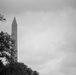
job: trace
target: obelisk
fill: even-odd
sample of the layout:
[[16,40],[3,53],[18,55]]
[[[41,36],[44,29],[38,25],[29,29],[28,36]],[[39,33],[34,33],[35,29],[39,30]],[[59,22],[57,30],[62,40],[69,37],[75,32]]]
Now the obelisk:
[[14,57],[13,58],[16,63],[17,61],[17,24],[15,16],[14,19],[12,23],[12,28],[11,35],[12,37],[15,41],[14,47],[13,48],[15,51]]

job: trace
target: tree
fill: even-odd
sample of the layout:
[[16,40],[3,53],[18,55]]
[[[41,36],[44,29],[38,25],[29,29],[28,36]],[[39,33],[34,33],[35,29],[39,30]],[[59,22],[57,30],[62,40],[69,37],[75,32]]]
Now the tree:
[[5,69],[1,71],[0,74],[1,75],[37,75],[40,74],[36,71],[31,70],[33,69],[27,67],[27,66],[22,63],[14,62],[15,63],[11,63],[4,68]]
[[6,61],[10,62],[8,63],[13,62],[13,58],[15,51],[13,48],[13,47],[15,43],[15,42],[9,34],[2,32],[0,34],[0,58],[4,58],[5,56],[6,60]]
[[7,20],[3,17],[5,16],[0,14],[0,21],[5,21]]
[[40,74],[36,71],[33,71],[33,74],[31,75],[38,75]]

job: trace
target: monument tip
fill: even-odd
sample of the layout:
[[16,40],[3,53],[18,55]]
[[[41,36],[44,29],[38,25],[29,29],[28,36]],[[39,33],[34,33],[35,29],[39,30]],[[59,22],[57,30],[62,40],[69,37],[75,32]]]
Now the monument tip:
[[15,16],[12,23],[12,26],[17,25],[16,18]]

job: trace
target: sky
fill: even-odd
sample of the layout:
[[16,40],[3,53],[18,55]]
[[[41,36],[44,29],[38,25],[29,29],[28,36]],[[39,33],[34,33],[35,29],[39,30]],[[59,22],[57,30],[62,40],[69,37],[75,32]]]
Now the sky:
[[18,61],[24,63],[30,67],[34,70],[38,71],[39,73],[39,75],[76,75],[76,39],[76,33],[75,35],[76,29],[76,0],[0,0],[0,13],[4,15],[6,19],[6,22],[0,22],[0,31],[9,32],[7,33],[11,34],[11,25],[14,17],[15,15],[18,26]]

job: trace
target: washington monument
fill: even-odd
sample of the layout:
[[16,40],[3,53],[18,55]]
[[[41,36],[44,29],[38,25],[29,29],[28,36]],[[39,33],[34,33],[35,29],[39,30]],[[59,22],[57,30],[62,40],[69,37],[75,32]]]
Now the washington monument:
[[15,62],[17,62],[17,24],[15,16],[14,19],[12,23],[12,27],[11,34],[12,38],[16,41],[15,42],[13,49],[15,50],[14,58],[13,56]]

